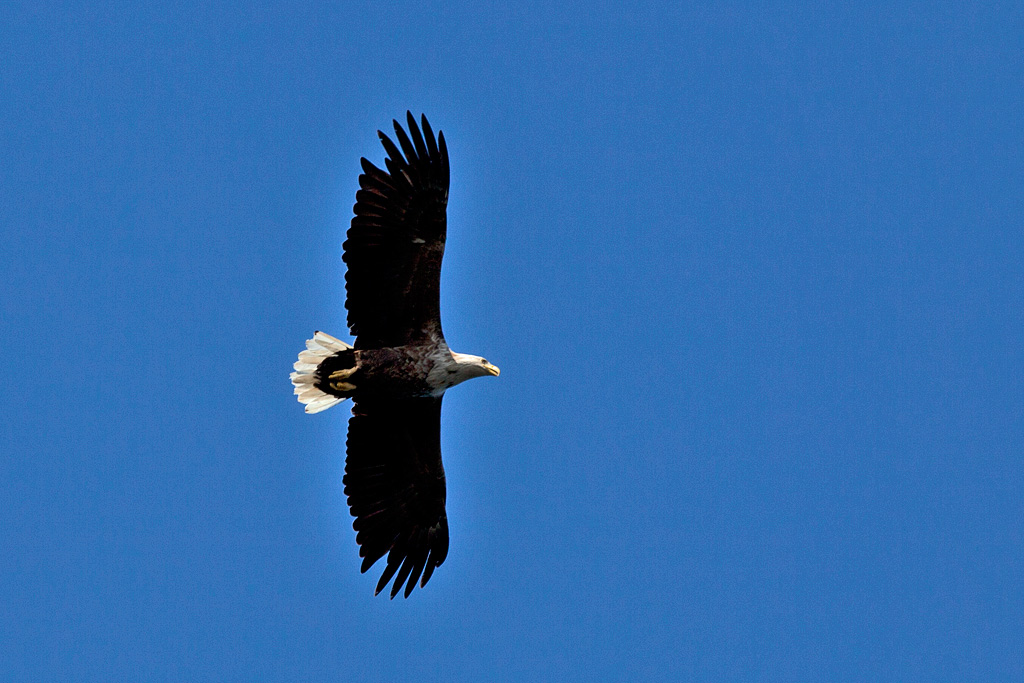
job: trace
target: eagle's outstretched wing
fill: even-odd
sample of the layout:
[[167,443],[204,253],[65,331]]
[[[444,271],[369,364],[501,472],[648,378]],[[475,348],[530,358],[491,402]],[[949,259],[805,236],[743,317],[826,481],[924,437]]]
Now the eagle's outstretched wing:
[[445,505],[446,489],[440,449],[440,425],[441,397],[357,400],[349,426],[344,484],[363,561],[360,570],[364,572],[387,553],[387,565],[377,585],[376,593],[380,592],[397,572],[391,593],[393,599],[406,582],[405,597],[410,595],[418,579],[421,587],[427,583],[435,568],[443,563],[448,552],[449,538]]
[[344,260],[348,267],[346,278],[348,322],[357,349],[400,346],[431,338],[442,338],[439,308],[439,280],[446,235],[446,209],[449,185],[449,162],[443,132],[436,139],[426,119],[422,117],[422,134],[410,111],[407,115],[409,134],[394,120],[394,127],[399,146],[382,132],[377,131],[388,156],[385,160],[386,171],[378,168],[364,158],[351,226],[344,247]]

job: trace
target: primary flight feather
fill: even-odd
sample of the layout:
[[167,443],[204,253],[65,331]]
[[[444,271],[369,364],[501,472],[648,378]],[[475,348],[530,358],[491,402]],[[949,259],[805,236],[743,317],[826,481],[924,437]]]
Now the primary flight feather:
[[390,594],[393,599],[403,588],[407,598],[417,583],[422,587],[447,556],[449,540],[445,503],[445,481],[440,450],[440,410],[445,390],[472,377],[499,375],[499,369],[480,357],[450,351],[443,336],[439,310],[439,281],[446,236],[446,211],[450,175],[447,149],[442,132],[435,137],[424,115],[419,127],[411,113],[407,113],[407,132],[394,120],[396,143],[381,131],[377,132],[387,154],[382,170],[363,157],[354,214],[344,247],[349,332],[356,338],[354,346],[317,331],[295,364],[291,378],[298,398],[308,413],[320,412],[350,397],[355,401],[349,426],[344,484],[364,572],[386,555],[386,566],[375,590],[378,594],[394,578]]

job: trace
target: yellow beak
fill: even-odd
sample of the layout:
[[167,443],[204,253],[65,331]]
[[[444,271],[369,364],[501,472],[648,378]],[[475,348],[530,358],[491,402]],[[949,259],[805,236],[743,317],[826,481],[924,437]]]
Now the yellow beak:
[[496,377],[500,375],[500,369],[497,367],[487,362],[484,367],[490,374]]

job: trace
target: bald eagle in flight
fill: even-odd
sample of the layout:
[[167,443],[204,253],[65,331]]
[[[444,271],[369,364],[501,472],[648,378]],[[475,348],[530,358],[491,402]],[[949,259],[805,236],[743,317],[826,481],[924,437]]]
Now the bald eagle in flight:
[[386,153],[385,172],[363,158],[353,218],[343,247],[346,276],[348,326],[356,341],[353,346],[319,331],[308,341],[291,374],[295,394],[307,413],[318,413],[350,397],[354,401],[348,434],[344,484],[364,572],[386,554],[386,566],[375,590],[378,595],[394,576],[391,599],[403,589],[407,598],[418,580],[422,588],[448,554],[449,534],[445,510],[446,490],[440,448],[440,414],[443,395],[448,388],[474,377],[499,375],[499,369],[481,357],[450,351],[442,332],[439,309],[439,281],[446,236],[446,209],[449,187],[449,160],[443,132],[435,137],[424,115],[421,131],[410,111],[407,115],[408,133],[394,120],[397,145],[383,132],[377,131]]

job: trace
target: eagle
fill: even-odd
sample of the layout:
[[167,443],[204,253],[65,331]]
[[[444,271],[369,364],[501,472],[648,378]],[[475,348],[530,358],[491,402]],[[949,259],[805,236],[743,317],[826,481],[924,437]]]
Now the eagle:
[[449,546],[445,478],[440,449],[440,420],[442,400],[446,390],[473,377],[498,376],[500,370],[482,357],[450,351],[442,332],[439,305],[440,273],[446,238],[446,214],[450,174],[449,159],[443,132],[435,136],[424,115],[419,128],[411,112],[407,112],[407,132],[393,120],[396,143],[383,132],[377,132],[385,151],[384,171],[363,157],[354,213],[345,243],[347,322],[354,346],[318,330],[299,355],[291,376],[294,392],[307,413],[318,413],[350,398],[354,401],[348,431],[344,486],[364,572],[387,554],[386,566],[376,586],[375,596],[394,578],[390,594],[392,599],[403,589],[407,599],[418,581],[421,589],[446,558]]

